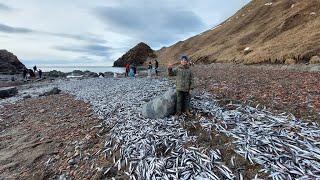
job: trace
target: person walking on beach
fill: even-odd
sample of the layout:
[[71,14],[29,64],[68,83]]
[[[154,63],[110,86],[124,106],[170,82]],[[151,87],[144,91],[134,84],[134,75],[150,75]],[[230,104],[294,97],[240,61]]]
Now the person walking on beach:
[[130,64],[128,62],[125,67],[125,77],[129,77],[128,76],[130,69]]
[[176,115],[174,116],[180,116],[182,112],[185,112],[187,115],[191,115],[189,108],[190,100],[190,95],[191,91],[193,88],[193,75],[188,63],[188,57],[186,56],[182,56],[180,60],[180,64],[176,70],[175,69],[174,73],[176,76],[176,88],[177,96]]
[[136,69],[134,64],[130,65],[130,67],[129,74],[128,74],[130,78],[135,78]]
[[148,67],[148,77],[150,78],[151,77],[152,69],[152,64],[150,60]]
[[42,76],[42,70],[40,69],[38,71],[39,77],[41,80]]
[[27,69],[23,69],[23,80],[27,80]]
[[37,66],[34,66],[33,68],[34,74],[37,70]]
[[159,64],[156,58],[155,60],[155,72],[157,77],[158,75],[158,70]]
[[137,73],[137,68],[135,63],[134,62],[132,67],[135,77]]

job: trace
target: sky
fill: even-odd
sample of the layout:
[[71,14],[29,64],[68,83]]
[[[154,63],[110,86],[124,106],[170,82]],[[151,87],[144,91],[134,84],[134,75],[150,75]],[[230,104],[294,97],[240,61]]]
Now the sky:
[[0,0],[0,49],[6,49],[15,54],[26,66],[38,65],[53,66],[51,65],[78,66],[111,66],[113,62],[135,45],[141,42],[147,43],[152,49],[157,50],[164,46],[169,46],[181,40],[186,39],[209,29],[219,24],[232,15],[243,6],[249,2],[249,0],[230,0],[226,1],[218,0],[126,0],[74,0],[70,1],[62,0]]

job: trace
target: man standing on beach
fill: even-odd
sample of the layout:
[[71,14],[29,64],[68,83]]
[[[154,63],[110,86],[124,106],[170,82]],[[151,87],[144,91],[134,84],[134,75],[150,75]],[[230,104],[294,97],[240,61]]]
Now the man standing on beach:
[[37,66],[35,66],[33,67],[34,73],[37,71]]
[[190,104],[190,94],[193,87],[193,75],[191,70],[188,64],[188,57],[186,56],[182,56],[180,60],[180,64],[174,73],[176,76],[176,84],[177,98],[176,115],[174,116],[180,116],[182,112],[184,112],[188,115],[192,115],[190,112],[189,108]]
[[40,69],[38,71],[39,77],[41,80],[42,76],[42,70]]
[[158,70],[159,64],[156,58],[155,60],[155,72],[157,77],[158,75]]

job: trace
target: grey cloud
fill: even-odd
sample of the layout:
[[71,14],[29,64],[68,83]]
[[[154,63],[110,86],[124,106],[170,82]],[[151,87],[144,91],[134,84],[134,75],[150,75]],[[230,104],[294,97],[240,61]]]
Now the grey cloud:
[[65,38],[67,38],[81,41],[85,41],[95,43],[106,43],[107,41],[98,37],[91,35],[78,35],[74,34],[58,33],[50,33],[48,32],[47,34],[54,36]]
[[58,59],[52,59],[48,60],[42,59],[27,59],[23,60],[24,64],[29,65],[27,66],[40,65],[38,64],[45,65],[64,64],[67,65],[75,65],[81,63],[81,64],[86,63],[95,63],[100,61],[86,56],[81,56],[75,59],[68,60]]
[[66,38],[81,41],[85,41],[89,43],[106,43],[106,41],[105,40],[93,35],[87,34],[80,35],[78,34],[57,33],[41,31],[39,31],[27,28],[21,27],[15,27],[3,24],[0,24],[0,32],[6,33],[10,33],[25,34],[32,33],[41,35],[56,36],[54,37]]
[[182,10],[169,7],[154,6],[140,7],[135,6],[131,7],[127,6],[120,6],[116,7],[100,7],[96,8],[94,12],[97,17],[105,24],[107,29],[115,32],[133,36],[133,37],[142,41],[146,41],[156,46],[160,44],[166,44],[175,41],[179,39],[183,36],[190,34],[188,33],[200,32],[205,26],[204,22],[194,12],[186,10]]
[[0,11],[8,11],[6,12],[11,11],[14,9],[4,4],[0,3]]
[[0,32],[9,33],[19,33],[23,34],[27,33],[31,33],[35,32],[34,30],[26,28],[19,27],[15,27],[9,26],[2,24],[0,24]]
[[57,46],[53,48],[60,51],[74,52],[83,53],[90,55],[106,57],[110,55],[110,50],[111,52],[112,48],[107,46],[96,44],[90,44],[92,45],[76,46]]

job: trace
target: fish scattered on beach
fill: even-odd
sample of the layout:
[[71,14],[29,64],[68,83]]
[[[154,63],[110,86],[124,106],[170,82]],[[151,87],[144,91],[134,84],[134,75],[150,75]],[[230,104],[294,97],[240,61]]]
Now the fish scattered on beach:
[[[244,179],[242,172],[232,172],[221,159],[221,152],[217,149],[209,149],[189,144],[196,141],[197,137],[190,135],[182,126],[184,119],[165,118],[161,119],[146,119],[139,113],[143,104],[166,91],[172,85],[169,81],[160,79],[147,80],[143,78],[131,80],[127,79],[109,79],[90,79],[60,83],[60,88],[74,95],[79,99],[90,102],[93,107],[94,112],[104,118],[104,123],[99,128],[107,128],[111,130],[105,135],[106,139],[104,148],[96,153],[103,153],[106,158],[113,159],[113,165],[104,169],[104,175],[108,174],[112,167],[123,172],[131,179]],[[211,118],[205,116],[201,117],[199,121],[202,128],[207,131],[214,130],[234,139],[233,143],[236,147],[235,152],[253,164],[260,164],[263,169],[259,172],[268,174],[270,179],[315,179],[320,178],[320,128],[316,123],[303,121],[295,119],[293,115],[284,113],[276,116],[264,108],[246,106],[238,104],[233,104],[235,109],[229,110],[219,106],[217,102],[209,93],[202,92],[195,95],[191,100],[191,104],[198,114],[209,114]],[[235,164],[235,158],[231,157],[231,166]],[[253,179],[259,179],[258,173]]]

